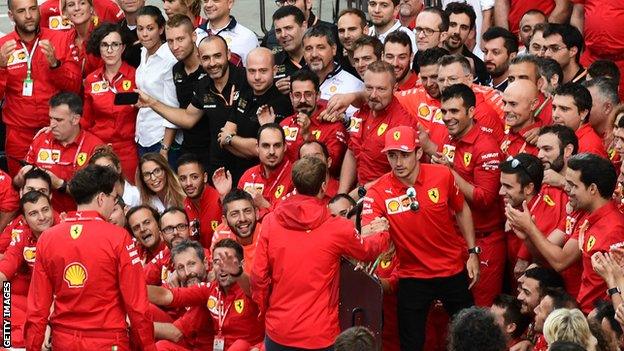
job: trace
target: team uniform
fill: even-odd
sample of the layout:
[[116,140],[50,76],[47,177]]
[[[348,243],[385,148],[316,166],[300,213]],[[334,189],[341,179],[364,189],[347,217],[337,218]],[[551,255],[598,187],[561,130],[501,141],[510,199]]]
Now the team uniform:
[[203,247],[210,247],[213,238],[213,234],[217,227],[222,217],[222,213],[220,200],[218,192],[212,187],[206,184],[197,205],[192,199],[186,197],[184,200],[184,208],[188,218],[191,229],[191,237],[201,243]]
[[[294,189],[291,177],[292,163],[285,158],[277,168],[272,170],[268,178],[264,176],[263,165],[257,165],[247,170],[241,177],[238,183],[238,188],[251,193],[251,190],[260,191],[265,199],[270,203],[272,207],[276,205],[282,196],[286,195]],[[264,217],[271,209],[260,209],[260,218]]]
[[104,68],[100,68],[87,75],[84,84],[84,109],[81,121],[81,127],[85,130],[90,132],[98,137],[104,142],[111,145],[120,159],[122,171],[126,179],[134,182],[135,174],[138,163],[138,154],[136,144],[134,140],[137,110],[134,106],[113,104],[117,93],[124,93],[133,92],[137,89],[135,81],[135,68],[122,61],[118,73],[112,81],[108,81],[104,76]]
[[373,273],[380,279],[386,279],[390,287],[390,291],[384,291],[383,304],[383,312],[382,349],[385,351],[399,351],[400,347],[398,326],[397,307],[397,301],[398,279],[397,270],[399,262],[395,254],[389,259],[380,260],[378,265]]
[[608,158],[607,152],[602,139],[594,130],[589,123],[585,123],[578,128],[575,132],[578,139],[578,153],[592,153],[604,158]]
[[11,177],[6,173],[0,169],[0,212],[7,213],[16,212],[19,208],[19,196],[17,192],[13,186]]
[[555,0],[510,0],[509,2],[508,27],[511,32],[515,35],[517,35],[519,31],[519,27],[520,21],[522,17],[528,10],[535,9],[540,10],[548,17],[555,7]]
[[[60,31],[67,31],[73,28],[73,25],[69,19],[62,15],[63,2],[60,0],[48,0],[39,5],[40,17],[40,26],[43,28],[47,28]],[[99,0],[93,2],[93,8],[99,22],[105,22],[118,23],[124,19],[124,14],[115,1],[107,0]]]
[[[81,70],[72,41],[66,33],[59,32],[44,28],[40,28],[38,36],[32,41],[24,44],[16,32],[11,32],[0,39],[0,46],[13,39],[18,43],[16,49],[9,58],[6,67],[0,67],[0,98],[4,99],[2,115],[2,120],[6,126],[5,148],[8,159],[9,172],[12,176],[16,175],[21,167],[14,158],[23,159],[26,154],[36,132],[41,128],[49,125],[49,110],[48,101],[52,96],[61,91],[79,92],[81,87]],[[40,40],[49,40],[55,50],[55,54],[61,65],[56,68],[50,68],[48,61],[39,45]],[[28,66],[32,68],[28,76]]]
[[399,20],[395,20],[394,25],[384,33],[377,33],[374,26],[371,26],[369,29],[368,35],[378,38],[381,42],[381,43],[385,43],[385,39],[387,35],[395,31],[400,31],[408,35],[411,43],[411,48],[416,51],[416,38],[414,32],[408,28],[402,25]]
[[[145,350],[155,350],[153,326],[148,310],[147,291],[140,260],[130,236],[124,229],[107,222],[94,211],[69,212],[64,222],[45,231],[37,242],[37,255],[28,297],[28,307],[25,328],[26,349],[37,350],[41,348],[48,319],[52,330],[52,348],[61,350],[108,349],[129,350],[127,315],[131,325],[132,340]],[[49,315],[53,303],[54,311]]]
[[236,54],[240,59],[241,66],[246,64],[246,58],[248,53],[255,48],[258,47],[258,39],[255,33],[246,27],[237,22],[233,16],[230,16],[230,20],[225,27],[218,29],[211,29],[209,21],[198,28],[200,28],[210,35],[218,35],[224,38],[231,53]]
[[[68,182],[76,172],[86,166],[96,147],[104,144],[99,138],[87,131],[81,130],[74,141],[66,145],[64,145],[55,139],[51,131],[46,132],[39,135],[34,139],[26,156],[26,162],[33,164],[40,168],[47,170],[53,173],[58,177]],[[51,200],[52,206],[56,211],[63,212],[71,211],[75,209],[75,203],[69,194],[55,190]]]
[[517,131],[510,128],[506,128],[504,137],[500,147],[505,157],[510,156],[514,156],[520,153],[526,153],[537,156],[538,150],[536,146],[527,142],[524,137],[525,133],[534,129],[543,127],[541,121],[535,121],[535,122]]
[[[244,271],[249,273],[252,271],[255,254],[255,251],[261,227],[261,223],[256,223],[256,226],[252,235],[252,243],[248,245],[242,245],[244,254],[244,266],[243,264]],[[212,243],[209,251],[213,252],[215,244],[224,239],[231,239],[239,242],[239,238],[230,228],[226,222],[222,222],[215,230]]]
[[502,211],[503,205],[498,193],[500,185],[500,174],[499,165],[502,158],[499,145],[490,135],[482,130],[476,124],[460,139],[454,139],[449,136],[444,144],[439,149],[453,165],[453,169],[465,180],[474,186],[473,197],[472,201],[468,201],[471,207],[477,246],[482,247],[482,252],[479,257],[481,263],[481,275],[479,281],[473,288],[476,304],[482,306],[490,306],[494,299],[501,291],[504,271],[505,253],[505,239],[503,231],[504,216]]

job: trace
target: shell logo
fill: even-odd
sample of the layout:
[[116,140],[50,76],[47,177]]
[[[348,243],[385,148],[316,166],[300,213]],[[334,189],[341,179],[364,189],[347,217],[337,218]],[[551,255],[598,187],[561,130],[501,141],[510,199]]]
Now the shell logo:
[[17,54],[17,58],[20,60],[22,60],[26,59],[26,53],[22,51]]
[[335,93],[337,90],[337,86],[333,85],[329,88],[330,93]]
[[392,201],[390,201],[387,206],[388,206],[388,208],[391,212],[392,213],[398,211],[400,207],[400,203],[398,201],[394,200]]
[[85,267],[81,263],[77,262],[72,262],[65,267],[64,274],[64,279],[67,284],[69,288],[79,288],[83,287],[88,278],[87,271]]
[[39,153],[38,158],[43,161],[46,161],[50,156],[48,152],[44,150],[41,150]]
[[58,18],[52,18],[50,21],[50,27],[54,29],[56,29],[60,24],[60,22]]
[[217,314],[218,312],[217,306],[218,304],[217,298],[213,296],[210,296],[207,302],[207,308],[213,313]]
[[422,105],[418,108],[418,112],[419,116],[425,118],[429,116],[431,112],[430,107],[426,105]]
[[35,261],[36,255],[36,247],[24,247],[23,252],[23,256],[25,261],[29,263],[33,263]]

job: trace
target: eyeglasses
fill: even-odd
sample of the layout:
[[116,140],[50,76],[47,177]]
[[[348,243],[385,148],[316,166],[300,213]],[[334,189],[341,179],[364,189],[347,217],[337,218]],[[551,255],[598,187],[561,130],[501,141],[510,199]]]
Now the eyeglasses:
[[100,49],[106,51],[110,49],[113,51],[117,51],[123,44],[124,43],[118,42],[107,43],[105,42],[101,42],[100,45]]
[[189,228],[189,225],[185,223],[181,223],[175,226],[168,226],[161,229],[162,232],[166,234],[170,234],[174,233],[174,231],[180,232],[185,231]]
[[461,79],[469,76],[469,74],[466,74],[466,75],[459,77],[455,76],[445,77],[447,78],[438,77],[437,80],[438,84],[442,85],[448,82],[449,85],[453,85],[459,83]]
[[429,28],[420,27],[416,27],[414,30],[417,37],[422,31],[426,37],[430,36],[437,32],[441,32],[440,30],[436,30]]
[[315,92],[310,91],[306,91],[304,92],[296,92],[292,93],[294,99],[297,100],[301,100],[303,97],[305,100],[309,100],[313,99],[316,94]]
[[298,0],[276,0],[275,3],[276,5],[282,7],[280,6],[289,5],[295,5],[297,1]]
[[[566,49],[568,48],[566,46],[562,46],[555,44],[554,45],[546,46],[541,46],[540,50],[538,51],[545,53],[549,51],[555,54],[561,50]],[[537,49],[537,47],[535,44],[532,48]]]
[[141,174],[144,180],[148,180],[152,178],[152,176],[156,179],[161,176],[162,176],[164,172],[162,168],[158,167],[153,170],[154,171],[148,172],[142,172],[142,174]]

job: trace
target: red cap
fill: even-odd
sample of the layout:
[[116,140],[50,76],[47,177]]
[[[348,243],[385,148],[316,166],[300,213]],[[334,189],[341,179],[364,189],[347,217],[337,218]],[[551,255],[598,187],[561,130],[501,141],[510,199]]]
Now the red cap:
[[411,127],[407,126],[398,126],[387,131],[385,137],[385,147],[381,152],[386,152],[390,150],[397,150],[405,152],[411,152],[415,150],[419,145],[419,141],[417,132]]

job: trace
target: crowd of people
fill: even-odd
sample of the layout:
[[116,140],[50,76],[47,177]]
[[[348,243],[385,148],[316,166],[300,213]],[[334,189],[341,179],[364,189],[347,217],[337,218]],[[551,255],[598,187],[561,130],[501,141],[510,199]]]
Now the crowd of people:
[[[192,350],[236,351],[341,350],[477,350],[482,351],[569,350],[614,351],[624,347],[624,119],[623,88],[624,29],[616,23],[624,16],[624,1],[554,0],[442,1],[442,7],[427,7],[422,0],[368,0],[366,13],[352,7],[342,10],[333,24],[314,15],[313,0],[277,0],[271,30],[261,39],[231,14],[235,0],[164,0],[163,11],[140,0],[8,0],[8,13],[15,30],[0,38],[0,89],[7,169],[0,172],[0,280],[3,284],[5,330],[3,346],[33,350]],[[341,330],[338,319],[340,266],[344,256],[383,287],[383,326],[378,335],[361,326]]]

